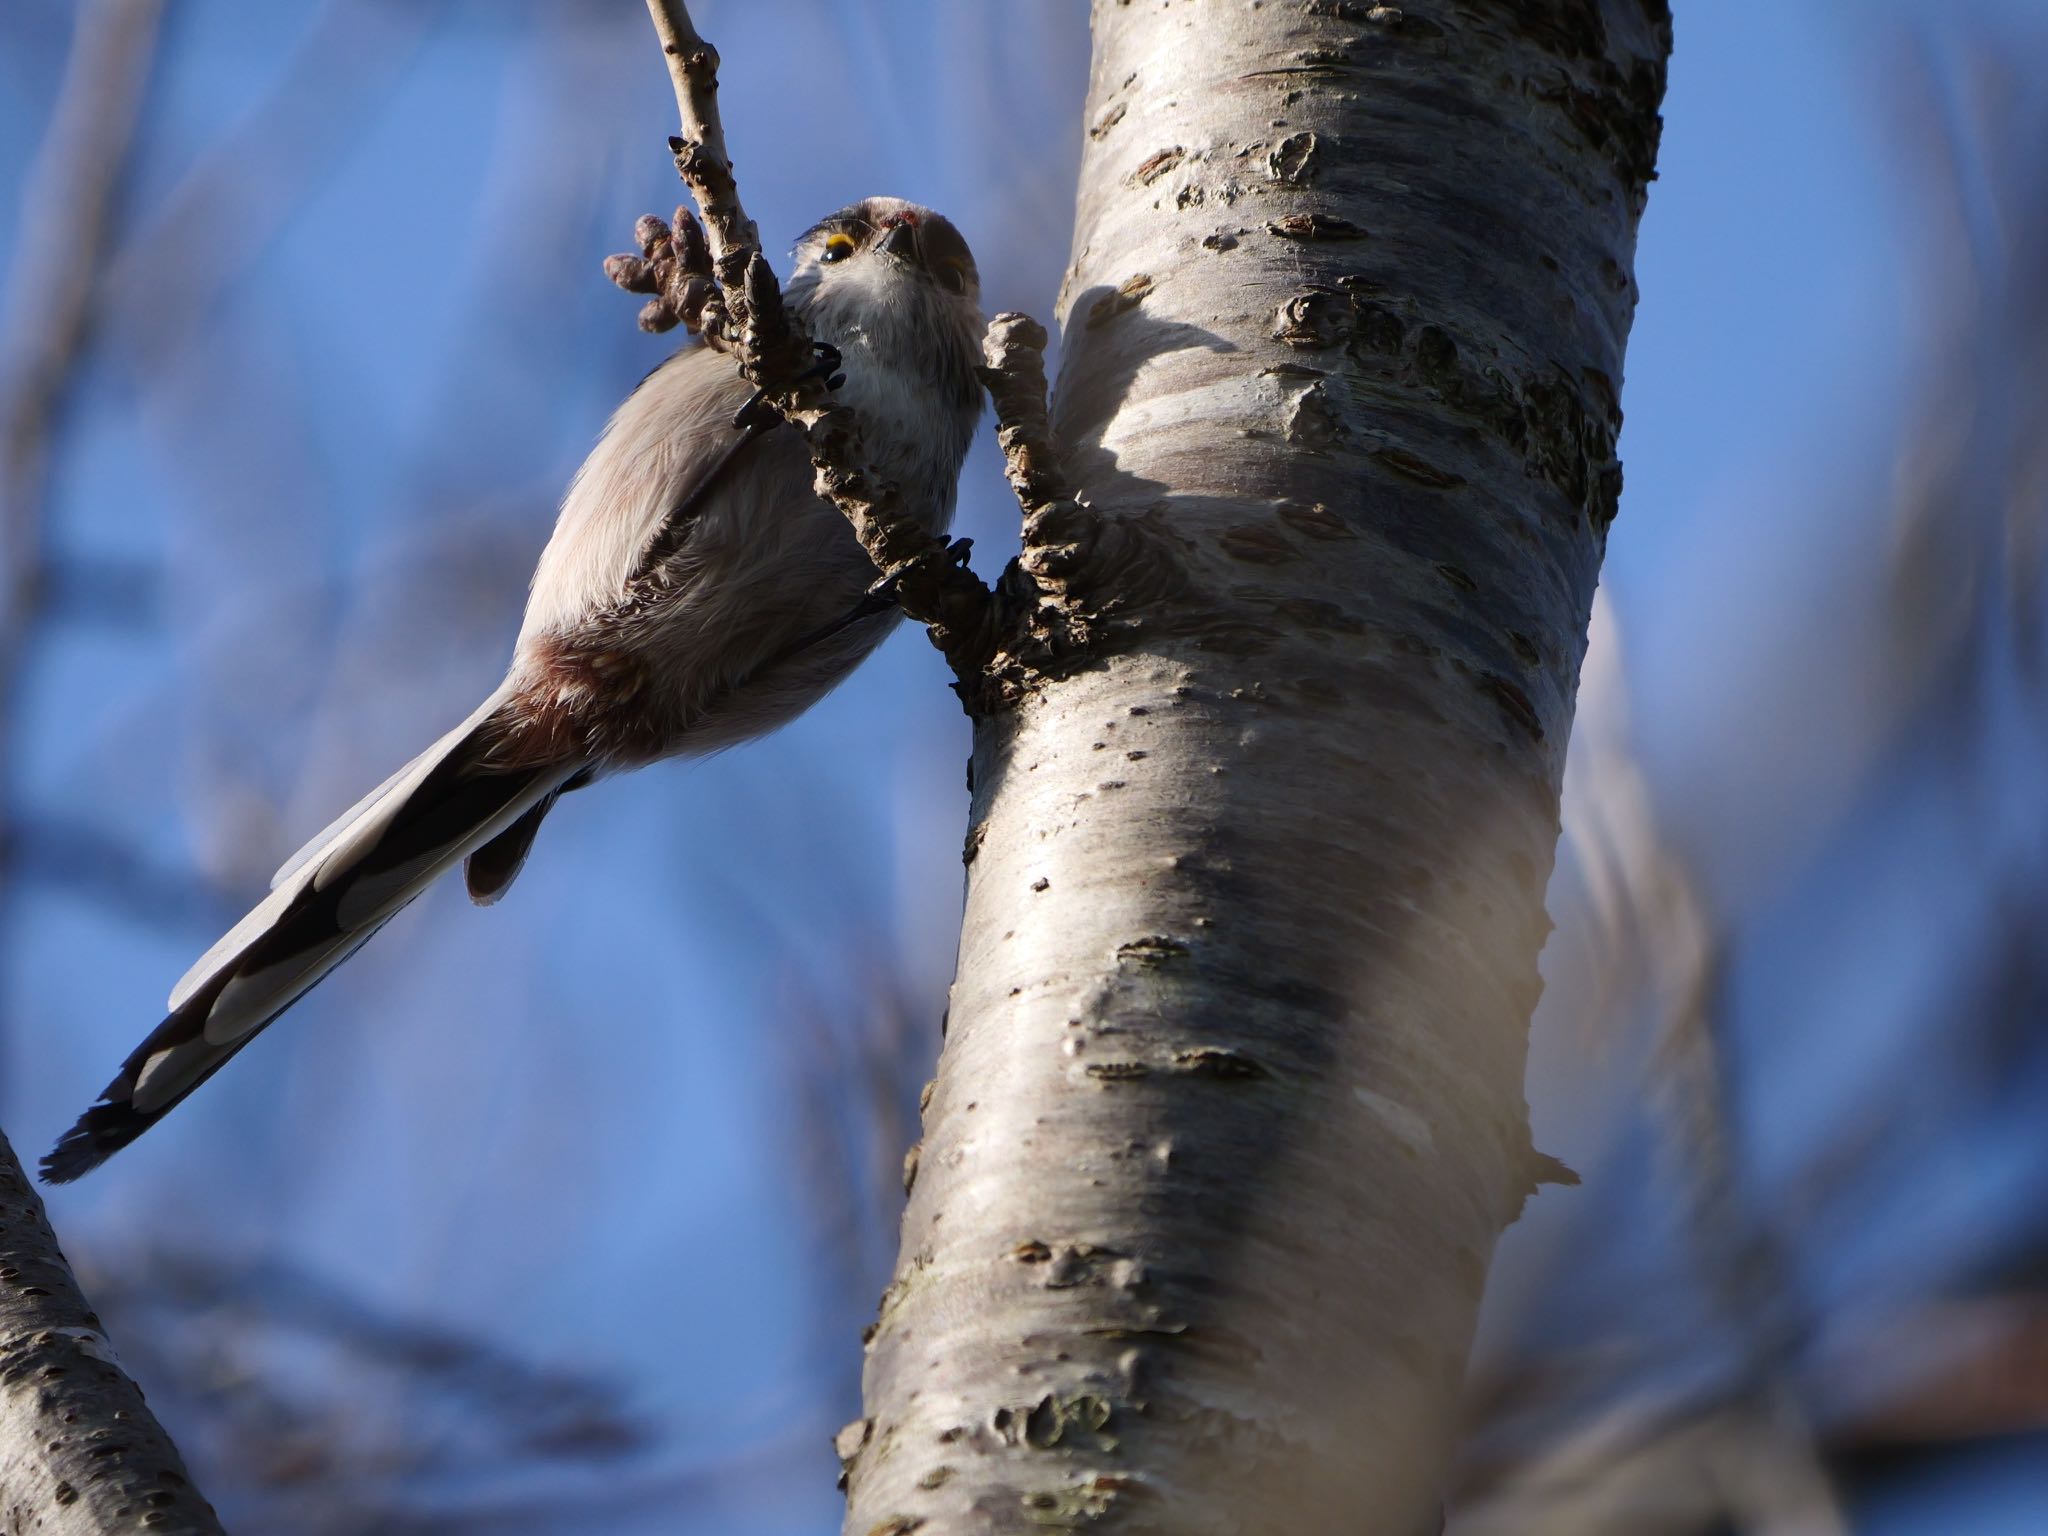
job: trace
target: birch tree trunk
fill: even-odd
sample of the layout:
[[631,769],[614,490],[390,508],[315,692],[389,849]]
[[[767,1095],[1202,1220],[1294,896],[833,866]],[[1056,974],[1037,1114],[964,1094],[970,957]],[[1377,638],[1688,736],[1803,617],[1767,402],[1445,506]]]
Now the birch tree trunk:
[[98,1319],[80,1293],[44,1215],[42,1204],[4,1137],[0,1137],[0,1532],[58,1536],[109,1536],[142,1531],[154,1536],[221,1536],[221,1528],[205,1499],[192,1487],[179,1455],[116,1360]]
[[1141,0],[1100,0],[1055,424],[1077,490],[1104,521],[1054,584],[1087,643],[976,723],[966,909],[948,1036],[928,1105],[897,1271],[868,1344],[865,1418],[841,1435],[856,1536],[1094,1528],[1181,1536],[1434,1531],[1458,1388],[1493,1244],[1547,1167],[1530,1146],[1521,1085],[1572,704],[1597,571],[1621,484],[1615,446],[1636,226],[1653,168],[1670,25],[1665,0]]

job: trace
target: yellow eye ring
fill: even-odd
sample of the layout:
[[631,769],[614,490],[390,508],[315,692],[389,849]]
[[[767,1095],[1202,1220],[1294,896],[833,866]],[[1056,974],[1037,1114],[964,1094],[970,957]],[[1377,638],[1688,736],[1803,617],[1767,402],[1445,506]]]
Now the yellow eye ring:
[[825,240],[820,259],[828,263],[840,261],[853,254],[856,249],[856,242],[852,237],[844,233],[834,233]]

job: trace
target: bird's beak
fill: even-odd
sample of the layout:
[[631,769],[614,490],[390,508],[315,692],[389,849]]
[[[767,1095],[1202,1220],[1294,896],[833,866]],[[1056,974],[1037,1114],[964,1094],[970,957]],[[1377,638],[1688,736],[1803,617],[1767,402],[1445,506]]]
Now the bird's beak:
[[906,219],[889,227],[879,242],[879,249],[914,265],[921,265],[921,255],[918,243],[916,227]]

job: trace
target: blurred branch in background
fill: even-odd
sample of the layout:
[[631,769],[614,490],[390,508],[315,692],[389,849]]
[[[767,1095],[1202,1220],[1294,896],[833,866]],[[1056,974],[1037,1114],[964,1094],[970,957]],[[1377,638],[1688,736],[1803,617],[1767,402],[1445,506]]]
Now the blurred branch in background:
[[933,1059],[937,1035],[908,978],[887,967],[888,944],[877,934],[866,943],[850,940],[843,947],[845,988],[830,995],[810,986],[796,985],[776,1042],[791,1105],[788,1146],[802,1205],[801,1219],[814,1260],[809,1280],[816,1320],[806,1344],[811,1362],[805,1374],[820,1387],[816,1410],[826,1437],[859,1414],[860,1355],[848,1347],[873,1320],[876,1301],[890,1277],[904,1191],[914,1174],[912,1151],[919,1138],[919,1093]]
[[[326,158],[363,115],[365,94],[390,84],[444,7],[341,0],[323,6],[280,76],[236,130],[213,145],[148,218],[120,225],[115,212],[157,39],[156,0],[92,0],[75,16],[66,71],[18,222],[0,367],[0,515],[4,515],[5,613],[0,615],[0,752],[14,762],[14,709],[39,627],[77,621],[147,644],[204,614],[156,601],[164,576],[153,560],[79,560],[49,547],[50,463],[59,456],[64,398],[92,348],[132,381],[158,431],[158,454],[213,502],[219,487],[243,488],[250,471],[209,419],[222,419],[222,399],[194,385],[194,354],[221,347],[215,309],[331,174]],[[591,1380],[530,1370],[477,1341],[384,1317],[286,1268],[211,1255],[128,1247],[114,1263],[90,1239],[80,1244],[99,1306],[134,1330],[133,1360],[249,1529],[305,1532],[560,1528],[575,1521],[551,1497],[600,1508],[617,1494],[577,1488],[576,1469],[645,1448],[641,1430],[612,1407],[618,1391]],[[174,935],[223,915],[222,885],[173,867],[124,831],[117,807],[26,806],[11,773],[0,776],[9,896],[25,881]],[[509,536],[503,508],[456,503],[401,531],[412,556],[384,562],[408,586],[387,605],[399,622],[375,631],[411,659],[494,642],[528,563],[496,560],[545,517],[554,488],[517,503]],[[196,809],[195,822],[252,858],[218,867],[228,886],[259,878],[276,855],[276,838],[250,838],[228,795]],[[272,394],[261,427],[274,457],[307,440],[276,425],[311,403],[298,391]],[[321,472],[307,453],[285,476],[316,488]],[[102,711],[80,708],[67,724],[104,731]],[[489,590],[494,612],[479,620],[474,593]],[[241,536],[222,536],[214,553],[245,547]],[[290,719],[272,716],[266,727],[289,736]],[[304,593],[286,604],[303,627]],[[559,102],[579,122],[596,114]],[[423,640],[422,624],[451,632]]]
[[[1806,1330],[1777,1238],[1748,1203],[1741,1182],[1720,1018],[1721,933],[1685,861],[1664,835],[1630,742],[1623,640],[1605,596],[1596,605],[1563,808],[1564,829],[1586,895],[1566,936],[1589,950],[1590,996],[1572,1045],[1577,1052],[1612,1051],[1618,1034],[1648,1025],[1643,1104],[1663,1153],[1650,1164],[1677,1213],[1674,1264],[1716,1311],[1733,1355],[1688,1393],[1660,1379],[1670,1362],[1656,1340],[1596,1339],[1594,1349],[1569,1360],[1516,1358],[1475,1373],[1458,1530],[1462,1536],[1561,1536],[1731,1530],[1838,1536],[1846,1530],[1788,1371]],[[1543,1271],[1541,1285],[1583,1287],[1586,1273],[1569,1263]]]
[[[2017,1125],[2035,1170],[1968,1241],[1941,1255],[1928,1282],[1891,1297],[1820,1358],[1837,1390],[1831,1451],[1846,1474],[1877,1488],[1978,1448],[2006,1445],[2038,1457],[2048,1450],[2048,1210],[2039,1199],[2048,1076],[2048,823],[2040,793],[2048,750],[2048,306],[2048,96],[2040,90],[2038,33],[1924,28],[1905,44],[1888,101],[1905,100],[1896,129],[1930,247],[1920,285],[1932,323],[1926,380],[1902,436],[1894,530],[1890,665],[1925,678],[1876,783],[1917,774],[1935,777],[1957,813],[1970,885],[1967,915],[1911,1005],[1920,1018],[1918,1059],[1895,1061],[1881,1101],[1820,1165],[1838,1172],[1862,1156],[1886,1178],[1931,1180],[1947,1161],[1897,1135],[1938,1105],[1959,1125]],[[2013,1153],[1995,1145],[1963,1153],[1989,1182]]]
[[[105,269],[105,286],[130,364],[146,374],[169,367],[177,349],[191,341],[223,292],[255,272],[283,225],[318,189],[379,94],[392,88],[424,39],[447,13],[447,0],[323,0],[261,97],[177,180],[150,214],[124,230]],[[317,299],[317,283],[303,292],[308,303]]]
[[2008,706],[2019,704],[2037,748],[2048,743],[2048,650],[2044,643],[2043,577],[2048,575],[2048,152],[2042,151],[2048,118],[2038,80],[2023,72],[2028,51],[1993,35],[1928,31],[1901,48],[1902,118],[1895,132],[1902,157],[1912,167],[1928,250],[1918,291],[1931,325],[1926,383],[1902,435],[1893,529],[1892,666],[1924,681],[1906,725],[1967,755],[2004,745],[1990,739]]
[[[1474,1383],[1472,1453],[1454,1532],[1801,1536],[1849,1529],[1849,1509],[1885,1495],[1884,1479],[1962,1449],[2047,1431],[2048,1210],[2025,1198],[1995,1209],[1969,1243],[1865,1279],[1852,1312],[1804,1296],[1801,1277],[1832,1268],[1852,1221],[1872,1232],[1881,1199],[1940,1202],[1947,1161],[1927,1138],[2002,1119],[2043,1158],[2040,1106],[2048,1085],[2040,1026],[2048,1005],[2048,853],[2040,814],[2013,814],[2014,763],[2022,793],[2037,798],[2045,750],[2043,572],[2048,530],[2048,109],[2020,46],[1929,33],[1902,50],[1908,66],[1887,77],[1889,107],[1911,81],[1900,139],[1911,147],[1929,242],[1915,288],[1935,329],[1900,432],[1884,647],[1855,661],[1873,674],[1843,686],[1871,690],[1894,710],[1844,800],[1814,808],[1832,823],[1816,871],[1910,831],[1913,796],[1929,794],[1959,813],[1963,861],[1928,890],[1975,913],[1937,975],[1876,1005],[1917,1017],[1903,1049],[1889,1023],[1788,1017],[1742,1031],[1750,1059],[1731,1060],[1737,1003],[1723,985],[1733,957],[1763,931],[1759,912],[1714,912],[1664,832],[1628,743],[1615,628],[1589,659],[1565,820],[1586,900],[1560,919],[1560,938],[1591,946],[1590,981],[1556,1003],[1581,1019],[1575,1049],[1639,1037],[1642,1117],[1669,1157],[1632,1169],[1617,1159],[1590,1183],[1642,1180],[1685,1216],[1672,1234],[1604,1230],[1606,1242],[1652,1244],[1669,1311],[1695,1292],[1721,1317],[1708,1360],[1669,1348],[1676,1335],[1634,1335],[1625,1300],[1610,1327],[1546,1348],[1540,1318],[1563,1310],[1572,1291],[1616,1283],[1553,1249],[1542,1267],[1496,1270],[1516,1314],[1539,1319]],[[1822,1124],[1797,1179],[1763,1190],[1742,1137],[1759,1113],[1747,1096],[1788,1069],[1778,1048],[1817,1026],[1845,1042],[1839,1065],[1869,1086]],[[1833,868],[1793,883],[1836,882],[1836,901],[1866,900]]]
[[101,1255],[84,1277],[165,1414],[185,1426],[188,1455],[219,1481],[228,1524],[234,1529],[313,1536],[572,1528],[604,1484],[627,1476],[652,1439],[614,1383],[573,1373],[535,1368],[475,1336],[389,1316],[295,1269],[159,1246]]
[[[354,136],[399,83],[449,8],[445,1],[324,0],[304,24],[269,82],[226,131],[206,144],[146,216],[135,220],[104,270],[108,329],[124,372],[141,396],[141,425],[168,484],[186,487],[195,515],[173,537],[160,578],[173,596],[164,617],[174,637],[188,629],[196,666],[182,718],[192,793],[187,818],[208,878],[235,892],[259,887],[294,840],[279,824],[289,785],[302,775],[298,754],[342,597],[303,533],[338,501],[332,477],[321,472],[309,381],[262,378],[263,357],[219,320],[223,302],[240,287],[260,289],[283,277],[294,305],[317,305],[324,288],[316,273],[276,271],[279,238],[330,183]],[[246,430],[236,406],[258,391],[262,431]],[[278,508],[290,508],[299,528],[278,524]]]
[[0,482],[0,531],[6,568],[5,607],[0,613],[0,677],[11,677],[42,597],[43,522],[52,433],[68,386],[93,327],[96,257],[109,245],[113,208],[155,51],[161,0],[88,0],[80,9],[55,109],[30,175],[0,326]]
[[19,699],[38,628],[47,618],[49,482],[55,435],[69,389],[100,317],[94,308],[99,255],[113,242],[115,205],[156,51],[161,0],[87,0],[79,8],[55,106],[29,177],[4,301],[0,301],[0,928],[11,902],[19,840],[14,772],[18,759]]

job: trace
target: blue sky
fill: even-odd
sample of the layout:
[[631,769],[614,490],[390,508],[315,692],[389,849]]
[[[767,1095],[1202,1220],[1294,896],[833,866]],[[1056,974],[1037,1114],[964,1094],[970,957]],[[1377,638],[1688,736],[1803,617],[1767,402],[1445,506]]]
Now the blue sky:
[[[130,201],[137,241],[63,427],[49,516],[63,560],[143,569],[124,613],[59,621],[35,655],[12,765],[18,816],[101,826],[150,871],[200,873],[191,901],[143,918],[81,881],[26,882],[13,891],[0,980],[0,1120],[24,1155],[45,1147],[156,1018],[162,993],[274,859],[471,706],[500,667],[554,499],[612,405],[671,344],[639,335],[597,263],[679,193],[660,147],[674,109],[637,5],[445,3],[416,9],[187,0],[166,31]],[[564,802],[512,897],[484,913],[439,890],[135,1151],[50,1204],[75,1244],[117,1255],[141,1233],[302,1265],[392,1309],[437,1316],[616,1379],[672,1438],[654,1478],[742,1454],[773,1459],[777,1497],[725,1505],[698,1480],[693,1529],[748,1536],[836,1529],[828,1433],[852,1414],[853,1329],[817,1267],[791,1018],[860,1020],[874,1005],[863,966],[918,1002],[911,1036],[933,1050],[957,911],[967,729],[922,636],[903,632],[841,692],[779,736],[698,765],[667,765]],[[1891,712],[1884,682],[1833,689],[1887,565],[1895,453],[1927,340],[1930,243],[1912,178],[1919,123],[1908,0],[1680,4],[1663,154],[1637,262],[1642,299],[1625,382],[1627,487],[1606,570],[1627,658],[1631,730],[1672,835],[1743,939],[1732,984],[1735,1027],[1747,1045],[1746,1166],[1762,1191],[1795,1174],[1815,1129],[1929,1040],[1917,992],[1940,992],[1940,954],[1976,921],[1981,871],[1954,851],[1975,836],[1933,779],[1869,780]],[[695,7],[726,60],[722,101],[748,204],[778,249],[827,208],[878,191],[930,202],[960,222],[981,261],[987,306],[1050,313],[1066,249],[1087,39],[1079,4],[811,3]],[[2040,1147],[1992,1134],[1941,1185],[1860,1210],[1814,1287],[1854,1300],[1931,1240],[1967,1244],[2042,1167]],[[9,22],[22,47],[0,50],[0,254],[16,247],[26,166],[48,110],[68,8],[42,0]],[[1014,512],[987,441],[968,464],[960,518],[987,573],[1014,547]],[[1554,999],[1538,1024],[1537,1130],[1571,1140],[1571,1098],[1549,1098],[1578,1047]],[[2046,57],[2039,9],[2023,0],[1956,0],[1943,25],[1983,18]],[[1992,840],[2040,843],[2042,813],[2008,792]],[[1958,1529],[1941,1506],[1888,1512],[1886,1533]],[[2017,756],[1991,775],[2009,786],[2033,770]],[[1858,833],[1860,805],[1897,835]]]

